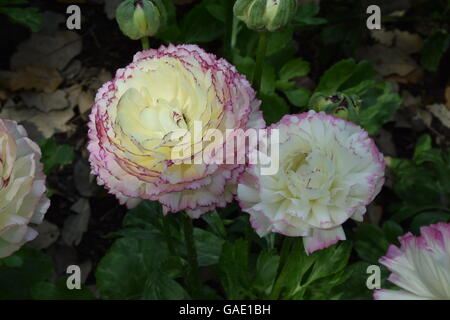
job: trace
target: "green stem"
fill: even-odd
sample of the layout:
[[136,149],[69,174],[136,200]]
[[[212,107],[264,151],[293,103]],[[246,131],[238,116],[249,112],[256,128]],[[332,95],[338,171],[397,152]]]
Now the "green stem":
[[183,223],[185,240],[187,252],[188,262],[190,267],[190,271],[188,279],[189,279],[189,285],[193,294],[196,293],[200,286],[200,277],[198,264],[197,259],[197,254],[194,240],[192,219],[185,214],[183,214]]
[[256,63],[253,75],[253,86],[257,93],[259,93],[261,85],[261,81],[262,77],[264,61],[266,53],[268,38],[268,32],[266,31],[262,31],[259,35],[259,41],[257,50],[256,55]]
[[234,1],[232,0],[227,0],[226,3],[226,29],[224,35],[224,53],[226,58],[230,61],[232,60],[231,40],[232,36],[233,22],[233,11]]
[[232,50],[236,47],[237,37],[239,30],[239,21],[233,14],[232,21],[232,30],[230,42],[231,42],[230,45]]
[[142,39],[141,37],[141,42],[143,50],[146,50],[150,48],[149,43],[149,38],[147,37],[143,37]]
[[284,237],[280,254],[280,260],[277,272],[277,275],[270,294],[270,299],[278,299],[281,291],[284,278],[284,270],[290,253],[294,244],[295,239],[288,237]]

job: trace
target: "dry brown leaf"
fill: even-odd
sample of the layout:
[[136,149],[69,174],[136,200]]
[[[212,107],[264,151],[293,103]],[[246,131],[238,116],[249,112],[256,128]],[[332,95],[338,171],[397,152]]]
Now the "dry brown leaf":
[[[8,100],[6,104],[3,107],[0,113],[0,118],[5,118],[21,122],[26,127],[30,137],[34,140],[38,140],[51,137],[55,132],[67,132],[70,128],[67,123],[75,114],[73,110],[69,108],[60,111],[42,112],[36,109],[22,106],[18,106]],[[34,130],[29,129],[30,125],[36,128]],[[38,133],[32,134],[36,129]]]
[[383,28],[378,30],[376,29],[370,31],[371,37],[379,43],[383,45],[388,47],[392,46],[393,42],[394,42],[395,34],[393,31],[387,31]]
[[426,109],[430,111],[435,117],[439,119],[442,124],[446,127],[450,129],[450,109],[449,109],[443,104],[433,104],[426,107]]
[[40,93],[29,91],[21,92],[20,96],[24,102],[28,107],[34,107],[42,111],[47,113],[51,111],[57,110],[61,110],[66,108],[70,105],[67,99],[65,91],[61,90],[58,90],[52,93]]
[[60,234],[58,226],[45,220],[42,223],[34,227],[38,233],[38,237],[28,244],[31,247],[40,250],[47,248],[55,242],[58,238]]
[[421,51],[423,45],[423,41],[422,39],[419,35],[415,34],[405,31],[396,30],[394,31],[395,37],[395,44],[394,46],[404,53],[410,55],[410,54],[417,53]]
[[81,115],[83,115],[90,110],[94,103],[94,94],[93,90],[82,91],[78,98],[78,108]]
[[405,76],[393,75],[390,76],[386,78],[386,80],[404,84],[409,84],[407,83],[415,84],[419,82],[423,77],[424,73],[422,68],[418,67],[413,71]]
[[415,70],[418,66],[416,62],[413,59],[396,48],[389,48],[380,44],[376,44],[372,46],[364,48],[358,53],[358,58],[368,60],[372,62],[376,70],[383,76],[387,76],[395,74],[401,76],[405,76],[409,74]]
[[63,81],[63,79],[58,71],[54,68],[35,66],[26,66],[24,67],[19,67],[14,71],[0,71],[0,84],[2,88],[11,91],[15,91],[23,89],[28,90],[34,89],[38,91],[43,91],[47,93],[51,93],[55,91]]
[[82,91],[82,87],[78,83],[64,89],[67,95],[67,99],[69,103],[69,107],[72,108],[78,105],[78,100],[80,95]]
[[402,106],[407,107],[419,107],[422,103],[421,97],[419,96],[413,96],[409,91],[405,90],[404,89],[401,93],[402,101]]
[[81,241],[84,233],[86,232],[91,212],[90,205],[88,200],[84,198],[80,198],[70,209],[78,214],[69,216],[65,221],[61,234],[63,239],[66,244],[70,246],[74,246],[78,245]]
[[19,67],[34,66],[41,66],[48,67],[60,70],[63,70],[72,59],[82,51],[82,43],[81,38],[76,32],[70,31],[57,31],[54,35],[50,35],[39,33],[33,33],[29,39],[19,45],[17,50],[12,57],[10,63],[11,70],[15,70]]

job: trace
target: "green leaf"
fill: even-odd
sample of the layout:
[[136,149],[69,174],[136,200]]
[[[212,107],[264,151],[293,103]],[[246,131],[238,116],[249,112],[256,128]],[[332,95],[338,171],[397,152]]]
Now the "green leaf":
[[351,250],[351,243],[347,241],[341,243],[322,250],[316,251],[312,254],[317,256],[311,272],[306,282],[306,283],[310,283],[320,279],[339,272],[344,269],[348,262],[350,256]]
[[156,241],[148,241],[127,237],[116,240],[110,249],[100,262],[96,271],[97,286],[103,298],[110,299],[139,299],[147,297],[146,291],[154,285],[159,286],[154,283],[158,277],[153,274],[160,271],[163,262],[168,259],[169,255],[167,248]]
[[262,78],[261,83],[261,92],[268,94],[273,94],[275,90],[276,74],[274,68],[268,64],[265,64],[263,68]]
[[221,1],[209,0],[208,2],[207,0],[205,6],[207,10],[213,17],[222,22],[225,23],[226,21],[227,11],[226,13],[227,8],[224,3],[225,2]]
[[42,152],[42,156],[41,160],[44,166],[44,173],[47,175],[53,171],[60,165],[70,163],[73,161],[74,155],[74,149],[70,146],[65,144],[63,145],[57,145],[56,140],[52,138],[49,138],[39,143]]
[[224,24],[211,15],[206,6],[204,2],[200,2],[185,15],[181,21],[180,26],[181,30],[183,30],[182,34],[184,38],[183,41],[186,43],[200,43],[209,42],[214,40],[222,36],[225,30]]
[[413,158],[415,159],[421,155],[422,153],[426,153],[430,151],[432,148],[432,140],[430,135],[426,134],[427,135],[422,135],[418,140],[415,147],[414,154]]
[[420,234],[420,229],[422,226],[426,226],[440,222],[449,222],[450,220],[450,213],[438,212],[424,212],[415,216],[411,223],[410,228],[410,229],[413,233],[417,235]]
[[289,61],[285,64],[284,65],[279,72],[279,76],[282,81],[288,81],[296,77],[301,77],[307,75],[310,71],[310,65],[307,61],[297,58],[298,59],[293,59]]
[[0,9],[0,13],[7,15],[12,22],[23,25],[31,29],[31,31],[35,32],[39,31],[42,25],[43,19],[42,15],[37,8],[27,7],[29,8],[8,8],[4,7]]
[[212,265],[218,263],[224,241],[212,233],[198,228],[194,228],[194,239],[197,251],[197,257],[199,266],[207,266]]
[[155,226],[159,226],[161,217],[163,218],[161,206],[158,202],[154,201],[142,201],[139,205],[128,212],[124,218],[123,223],[123,228],[129,228],[136,227],[144,229],[147,229]]
[[248,254],[249,246],[248,242],[242,239],[239,239],[234,242],[225,242],[221,254],[219,263],[220,279],[228,299],[242,299],[249,287],[249,277],[250,273],[248,267]]
[[284,49],[291,44],[293,36],[294,29],[293,28],[288,26],[276,32],[273,32],[269,34],[267,46],[266,56],[269,57],[279,52]]
[[222,219],[216,210],[202,216],[201,218],[205,221],[206,221],[208,225],[211,229],[213,233],[217,236],[221,238],[225,238],[227,234],[224,224]]
[[289,108],[286,102],[283,98],[279,96],[275,93],[268,94],[264,93],[260,93],[260,97],[262,101],[262,108],[264,117],[268,125],[279,121],[284,115],[289,113]]
[[319,5],[312,1],[310,2],[304,2],[300,3],[299,7],[296,14],[294,18],[294,23],[301,26],[304,25],[317,25],[322,24],[327,22],[327,20],[323,18],[320,18],[314,17],[318,14],[319,10]]
[[262,251],[258,257],[256,265],[256,274],[255,279],[253,282],[253,287],[262,292],[268,294],[271,289],[276,278],[278,268],[280,260],[280,257],[272,250],[268,251]]
[[233,57],[233,62],[237,69],[240,73],[245,75],[248,81],[251,81],[253,73],[253,71],[255,67],[255,61],[250,57],[243,57],[235,53]]
[[163,299],[170,300],[175,300],[188,299],[189,295],[179,283],[174,280],[163,273],[156,270],[151,272],[151,276],[147,278],[148,283],[146,284],[145,289],[142,296],[142,299],[153,300],[159,300]]
[[[53,274],[53,264],[50,258],[40,251],[23,247],[13,255],[18,258],[8,258],[10,267],[4,264],[0,265],[0,299],[32,299],[31,289],[35,284],[46,281]],[[10,262],[16,260],[15,264]]]
[[341,85],[345,83],[352,76],[355,71],[355,67],[356,65],[353,59],[346,59],[348,60],[343,60],[337,63],[330,68],[323,74],[317,87],[315,92],[320,92],[325,95],[330,95],[338,91]]
[[382,82],[370,88],[361,96],[362,102],[362,107],[359,115],[360,119],[360,125],[371,135],[376,134],[381,126],[385,123],[392,120],[396,111],[399,107],[401,103],[401,99],[399,95],[395,93],[393,93],[391,84],[387,82]]
[[304,88],[296,88],[298,89],[288,90],[284,91],[284,92],[290,103],[297,107],[302,107],[307,106],[311,95],[311,93],[308,89]]
[[405,233],[400,225],[394,221],[390,220],[387,220],[383,225],[382,229],[386,239],[389,243],[392,243],[397,242],[398,237],[402,236]]
[[421,63],[423,67],[429,71],[433,72],[437,71],[441,59],[444,54],[448,49],[450,44],[450,35],[447,31],[442,29],[435,32],[428,38],[425,41],[421,53]]
[[355,233],[355,249],[361,259],[373,264],[377,264],[379,258],[385,254],[388,248],[389,244],[381,228],[377,226],[370,224],[361,224],[357,229]]
[[[338,288],[343,294],[341,298],[348,300],[373,300],[373,290],[369,289],[366,284],[367,280],[370,275],[367,273],[367,269],[371,264],[367,262],[359,261],[346,267],[345,272],[349,274],[349,278],[340,286]],[[390,273],[384,266],[380,266],[381,272],[381,279],[380,284],[382,288],[388,288],[393,287],[391,283],[387,281],[387,279]]]
[[[287,259],[270,295],[270,299],[304,299],[305,297],[313,299],[316,298],[327,298],[334,286],[336,286],[345,281],[346,277],[343,273],[344,268],[348,261],[351,250],[351,244],[348,242],[341,243],[322,250],[317,251],[307,256],[300,238],[294,242]],[[317,294],[313,293],[317,290]]]

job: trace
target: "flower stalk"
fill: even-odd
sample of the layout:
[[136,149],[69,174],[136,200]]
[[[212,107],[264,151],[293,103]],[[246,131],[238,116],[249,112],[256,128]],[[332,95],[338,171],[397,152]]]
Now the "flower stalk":
[[198,264],[197,259],[197,253],[194,240],[192,219],[184,213],[182,216],[184,233],[187,252],[188,264],[189,264],[188,285],[191,289],[191,294],[195,295],[198,290],[200,286],[200,276]]
[[142,39],[141,37],[141,42],[143,50],[146,50],[150,48],[149,42],[149,38],[147,37],[143,37]]
[[252,83],[256,92],[260,92],[262,77],[264,61],[267,49],[268,36],[268,32],[266,31],[261,31],[259,34],[259,39],[258,46],[256,54],[256,63],[253,75]]

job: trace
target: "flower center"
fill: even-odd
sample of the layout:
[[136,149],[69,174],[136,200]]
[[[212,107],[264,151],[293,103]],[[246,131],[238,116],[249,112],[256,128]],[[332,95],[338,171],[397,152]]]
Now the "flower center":
[[291,159],[287,161],[283,171],[287,182],[287,186],[292,195],[299,198],[303,197],[310,200],[315,200],[328,195],[329,191],[329,187],[332,183],[334,174],[332,170],[332,164],[333,156],[317,149],[307,153],[302,153],[302,152],[294,154]]

